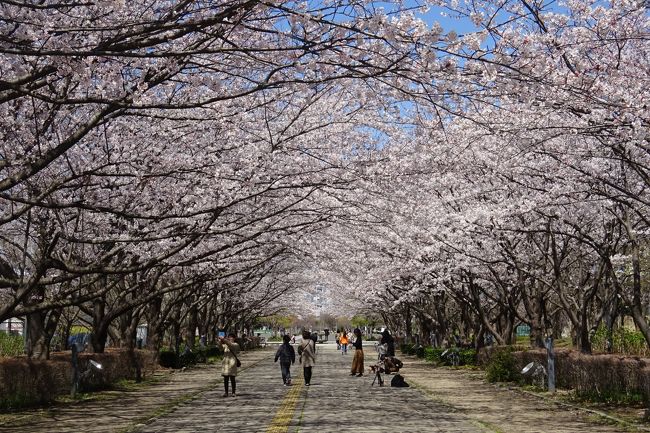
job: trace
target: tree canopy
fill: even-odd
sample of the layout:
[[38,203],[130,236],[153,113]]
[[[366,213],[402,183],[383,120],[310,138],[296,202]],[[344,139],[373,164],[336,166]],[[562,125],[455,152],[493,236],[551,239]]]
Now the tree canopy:
[[[0,319],[28,317],[30,355],[47,357],[52,337],[65,321],[83,320],[91,326],[93,349],[102,352],[108,338],[132,346],[138,324],[148,323],[151,347],[159,347],[166,330],[178,338],[225,328],[249,329],[258,317],[322,312],[337,316],[369,311],[408,336],[415,321],[422,335],[493,335],[499,343],[511,342],[517,324],[529,324],[534,344],[568,326],[582,350],[590,351],[589,333],[602,324],[610,328],[621,314],[629,314],[650,343],[645,282],[647,260],[650,99],[650,21],[644,1],[572,1],[566,3],[518,1],[426,2],[374,1],[269,2],[235,1],[67,2],[2,2],[0,58]],[[431,20],[430,10],[458,18],[458,29]],[[328,290],[328,312],[315,300]]]

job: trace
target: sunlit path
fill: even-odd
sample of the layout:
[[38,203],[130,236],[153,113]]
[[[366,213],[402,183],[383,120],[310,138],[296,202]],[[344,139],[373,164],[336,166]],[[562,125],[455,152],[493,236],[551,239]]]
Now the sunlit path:
[[[322,361],[312,380],[313,386],[306,391],[302,410],[296,416],[300,432],[340,432],[347,431],[370,432],[477,432],[482,431],[470,423],[459,413],[450,412],[449,408],[430,400],[416,388],[398,388],[371,386],[373,376],[356,377],[349,375],[353,350],[344,355],[337,351],[335,345],[328,345],[319,350]],[[366,365],[376,359],[376,353],[373,346],[370,342],[366,350]]]
[[[309,388],[303,385],[301,370],[297,363],[293,368],[294,387],[282,387],[278,365],[272,362],[272,351],[267,352],[268,356],[244,371],[238,379],[238,396],[234,398],[223,398],[220,386],[181,406],[137,431],[150,433],[163,432],[233,431],[244,432],[437,432],[464,433],[479,432],[538,433],[551,432],[574,433],[588,431],[611,433],[620,431],[620,427],[598,424],[589,414],[561,409],[553,405],[469,378],[465,372],[446,369],[436,369],[415,358],[407,358],[402,373],[412,387],[399,388],[371,386],[373,376],[355,377],[349,375],[353,350],[342,356],[334,344],[318,345],[318,363]],[[366,367],[377,357],[372,342],[366,342]]]
[[[602,424],[593,415],[580,411],[563,409],[538,399],[489,384],[472,377],[467,371],[434,367],[417,358],[404,357],[403,374],[411,388],[398,388],[371,386],[373,376],[355,377],[349,375],[353,351],[343,356],[333,344],[318,345],[318,360],[310,387],[303,386],[301,367],[297,363],[293,368],[294,385],[288,388],[282,385],[279,365],[273,362],[274,348],[246,353],[242,356],[243,368],[238,378],[237,397],[224,397],[219,366],[198,368],[174,374],[170,381],[115,398],[50,409],[45,413],[27,411],[21,423],[0,427],[0,432],[23,433],[39,433],[88,431],[108,433],[237,432],[260,432],[269,433],[300,432],[365,432],[536,433],[621,432],[622,426]],[[375,359],[373,343],[366,342],[366,366]]]
[[[448,407],[434,402],[416,388],[398,388],[371,386],[373,376],[355,377],[349,375],[353,350],[342,356],[334,344],[317,345],[317,362],[310,387],[304,387],[301,380],[292,387],[283,387],[278,364],[273,364],[272,352],[267,359],[244,371],[238,379],[238,397],[222,398],[223,391],[220,386],[137,431],[148,433],[165,432],[231,431],[244,432],[338,432],[342,431],[379,432],[395,431],[406,432],[438,431],[443,432],[483,432],[468,421],[459,413],[451,413]],[[289,423],[274,423],[275,415],[287,416],[285,402],[293,403],[291,393],[297,386],[300,390],[294,405],[295,410]],[[376,357],[371,345],[366,351],[370,361]],[[294,377],[299,375],[301,369],[297,364],[292,368]]]

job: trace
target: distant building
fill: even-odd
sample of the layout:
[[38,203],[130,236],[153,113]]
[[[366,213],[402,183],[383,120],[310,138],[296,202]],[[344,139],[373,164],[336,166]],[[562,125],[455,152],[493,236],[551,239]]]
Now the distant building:
[[24,319],[18,318],[12,318],[0,323],[0,331],[10,334],[19,335],[23,336],[24,330]]

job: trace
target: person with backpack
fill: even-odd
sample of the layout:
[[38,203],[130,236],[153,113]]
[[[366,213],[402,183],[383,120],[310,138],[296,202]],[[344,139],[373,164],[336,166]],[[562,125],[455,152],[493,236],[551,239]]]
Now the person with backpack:
[[283,344],[281,344],[276,352],[274,362],[280,361],[280,365],[283,382],[285,386],[290,386],[291,384],[290,366],[295,363],[295,351],[293,347],[290,343],[290,338],[288,334],[283,335]]
[[342,354],[343,355],[347,353],[347,346],[349,342],[346,331],[343,331],[341,336],[340,337],[341,352]]
[[302,337],[302,341],[298,349],[299,357],[299,361],[303,366],[303,371],[305,386],[310,386],[310,383],[312,375],[312,369],[316,362],[315,343],[311,340],[309,331],[303,331]]

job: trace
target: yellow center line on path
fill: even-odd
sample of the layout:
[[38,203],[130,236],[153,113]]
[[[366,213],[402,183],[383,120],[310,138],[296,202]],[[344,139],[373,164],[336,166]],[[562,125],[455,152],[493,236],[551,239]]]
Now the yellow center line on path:
[[292,384],[288,393],[286,394],[271,423],[266,430],[266,433],[287,433],[291,422],[293,418],[301,390],[303,389],[304,382],[302,377],[298,377]]

